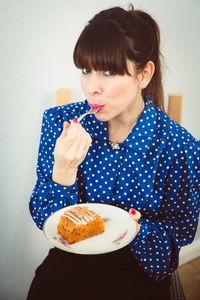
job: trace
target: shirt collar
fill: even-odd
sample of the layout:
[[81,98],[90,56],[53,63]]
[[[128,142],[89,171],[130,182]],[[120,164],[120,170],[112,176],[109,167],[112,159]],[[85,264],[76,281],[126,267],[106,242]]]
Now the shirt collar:
[[[145,107],[141,115],[136,124],[124,142],[119,144],[132,149],[145,155],[148,149],[151,144],[154,132],[156,127],[157,119],[156,109],[152,102],[149,98],[145,98]],[[81,123],[86,130],[92,137],[108,141],[109,137],[108,138],[108,133],[107,122],[102,122],[96,119],[95,114],[90,114],[85,117]],[[88,103],[88,110],[90,108]]]

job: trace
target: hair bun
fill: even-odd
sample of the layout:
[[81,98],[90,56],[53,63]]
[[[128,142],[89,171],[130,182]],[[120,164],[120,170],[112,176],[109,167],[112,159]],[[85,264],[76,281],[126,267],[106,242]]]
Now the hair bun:
[[135,9],[134,10],[134,5],[131,3],[129,3],[128,7],[128,11],[132,11],[132,13]]

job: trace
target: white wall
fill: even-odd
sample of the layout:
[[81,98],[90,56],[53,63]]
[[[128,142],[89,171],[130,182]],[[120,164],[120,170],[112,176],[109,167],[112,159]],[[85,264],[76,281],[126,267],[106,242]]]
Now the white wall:
[[[0,199],[1,205],[0,219],[1,223],[0,248],[0,282],[0,299],[11,300],[21,300],[26,298],[26,294],[36,267],[46,255],[47,251],[51,246],[40,231],[35,226],[29,214],[28,203],[36,178],[35,172],[42,114],[45,108],[55,105],[55,94],[57,88],[71,88],[73,99],[80,100],[84,98],[79,85],[79,73],[73,65],[72,56],[74,45],[84,25],[97,11],[116,5],[120,5],[126,8],[129,1],[102,0],[98,1],[90,0],[78,1],[56,0],[0,0],[0,64],[1,138],[1,195]],[[171,0],[167,1],[155,0],[135,0],[134,7],[146,9],[157,19],[160,25],[162,37],[162,51],[165,57],[168,68],[164,82],[166,95],[171,92],[184,93],[183,119],[182,125],[189,130],[196,138],[200,138],[199,114],[200,108],[199,94],[200,62],[200,24],[199,20],[200,10],[200,0]]]

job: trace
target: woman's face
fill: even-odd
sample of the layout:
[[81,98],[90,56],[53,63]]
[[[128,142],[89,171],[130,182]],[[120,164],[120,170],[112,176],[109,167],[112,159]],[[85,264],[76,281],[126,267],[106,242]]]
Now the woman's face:
[[98,71],[83,69],[81,77],[81,83],[82,89],[87,99],[89,104],[96,104],[104,106],[102,110],[96,113],[96,118],[101,121],[108,121],[121,115],[129,112],[131,108],[137,105],[137,101],[141,101],[141,90],[139,86],[138,78],[134,70],[132,63],[128,62],[129,72],[131,76],[127,74],[123,75],[116,75],[109,71]]

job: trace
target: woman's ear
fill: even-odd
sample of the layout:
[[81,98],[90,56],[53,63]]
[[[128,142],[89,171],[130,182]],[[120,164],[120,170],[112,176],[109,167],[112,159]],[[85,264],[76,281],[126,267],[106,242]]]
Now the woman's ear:
[[140,89],[142,89],[146,88],[150,81],[153,75],[155,70],[155,66],[153,62],[152,61],[148,61],[144,68],[138,76],[139,86]]

